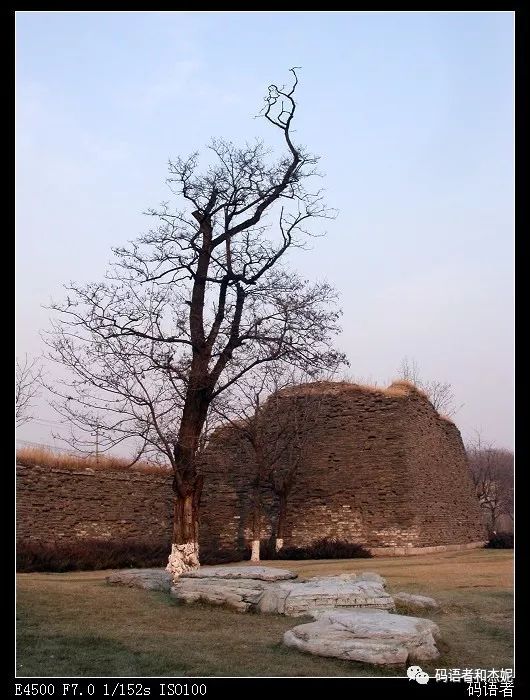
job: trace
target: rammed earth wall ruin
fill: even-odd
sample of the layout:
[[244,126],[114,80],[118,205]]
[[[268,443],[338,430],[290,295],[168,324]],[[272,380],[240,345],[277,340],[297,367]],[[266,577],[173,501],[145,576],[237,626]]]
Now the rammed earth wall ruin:
[[[379,392],[343,382],[301,386],[281,399],[287,411],[295,392],[299,400],[319,402],[318,417],[314,425],[308,457],[299,472],[288,502],[285,545],[305,545],[325,536],[363,543],[377,553],[405,554],[428,549],[476,546],[486,540],[479,505],[468,475],[464,447],[456,425],[440,417],[422,394],[401,384]],[[147,539],[170,546],[172,498],[171,475],[116,471],[69,470],[18,466],[17,471],[17,539],[56,542],[80,538]],[[253,464],[244,440],[235,430],[226,428],[215,433],[210,443],[204,466],[206,476],[201,506],[201,547],[232,549],[244,547],[250,539],[250,486]],[[261,538],[273,535],[277,506],[273,493],[267,490],[263,494],[265,506]]]

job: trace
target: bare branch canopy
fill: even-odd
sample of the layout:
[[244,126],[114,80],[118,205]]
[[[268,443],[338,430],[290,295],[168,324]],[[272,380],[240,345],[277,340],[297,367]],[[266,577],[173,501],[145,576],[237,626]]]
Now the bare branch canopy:
[[335,370],[346,358],[332,346],[339,329],[335,290],[325,282],[311,283],[287,268],[284,261],[290,248],[303,247],[309,236],[322,234],[313,223],[334,217],[324,203],[322,190],[314,186],[318,158],[293,141],[292,126],[296,110],[297,70],[291,69],[292,81],[289,87],[269,86],[263,116],[281,136],[286,152],[274,161],[261,140],[241,147],[217,138],[210,143],[211,164],[201,173],[198,154],[169,161],[168,186],[178,200],[177,208],[167,202],[148,212],[154,226],[130,245],[114,249],[114,260],[104,281],[83,285],[69,283],[64,301],[53,304],[55,319],[47,341],[53,358],[70,369],[71,379],[55,392],[63,414],[80,428],[95,421],[108,448],[134,436],[140,449],[156,450],[173,466],[176,501],[174,542],[177,547],[197,540],[198,504],[203,481],[195,460],[208,415],[217,397],[261,365],[271,362],[283,363],[311,375]]

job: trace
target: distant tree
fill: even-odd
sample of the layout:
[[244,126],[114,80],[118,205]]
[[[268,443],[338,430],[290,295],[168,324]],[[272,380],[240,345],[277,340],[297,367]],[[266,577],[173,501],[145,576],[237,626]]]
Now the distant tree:
[[490,536],[496,533],[498,521],[501,516],[506,516],[513,521],[514,513],[514,453],[508,450],[494,447],[491,443],[485,443],[478,431],[475,438],[466,448],[471,476],[482,508],[484,513]]
[[284,429],[280,426],[273,425],[275,415],[264,415],[263,406],[272,395],[290,381],[283,374],[281,368],[270,363],[249,373],[231,388],[217,405],[218,413],[237,435],[243,447],[249,455],[249,473],[251,500],[251,508],[250,527],[252,535],[251,546],[251,561],[260,561],[260,545],[263,513],[262,492],[276,461],[280,458],[281,454],[277,441],[271,440],[271,435]]
[[216,403],[216,412],[239,437],[249,455],[249,463],[251,491],[251,561],[260,561],[260,544],[262,532],[263,508],[262,498],[265,489],[271,488],[278,498],[279,511],[275,529],[276,548],[280,549],[283,545],[287,500],[303,458],[313,422],[315,410],[312,404],[310,413],[307,407],[301,404],[298,397],[288,397],[289,404],[285,406],[284,390],[315,378],[276,363],[270,363],[249,374],[224,397],[224,402]]
[[399,374],[401,378],[413,384],[426,393],[433,406],[439,413],[450,417],[454,416],[463,405],[456,405],[453,389],[451,383],[434,380],[424,380],[421,376],[418,364],[415,359],[411,359],[404,357],[399,368]]
[[[210,147],[214,163],[202,174],[198,172],[198,154],[170,162],[168,185],[181,199],[182,209],[174,209],[166,203],[149,213],[156,222],[155,227],[128,247],[114,250],[116,260],[104,283],[67,286],[67,301],[52,305],[57,315],[49,341],[52,357],[71,370],[74,380],[63,396],[81,420],[96,412],[101,435],[101,417],[116,416],[107,431],[109,439],[124,439],[125,431],[152,445],[161,445],[173,468],[174,510],[173,538],[168,568],[175,576],[198,565],[199,506],[204,481],[197,458],[207,417],[213,402],[252,370],[269,362],[282,362],[297,367],[311,367],[313,372],[332,369],[345,360],[333,347],[332,340],[339,330],[335,291],[326,283],[311,284],[282,266],[282,259],[291,248],[303,246],[312,221],[333,215],[324,205],[321,191],[307,184],[316,173],[317,158],[292,141],[292,125],[296,110],[295,93],[299,79],[292,68],[293,83],[287,87],[269,86],[262,115],[281,135],[287,153],[273,163],[261,141],[239,148],[229,142],[214,139]],[[96,397],[102,410],[92,411]]]
[[[269,480],[278,499],[278,514],[275,531],[275,545],[276,551],[281,550],[284,544],[289,499],[300,472],[309,457],[314,440],[314,431],[322,412],[322,403],[316,396],[310,397],[300,394],[294,391],[287,396],[284,394],[277,397],[271,408],[276,415],[275,425],[281,426],[281,431],[276,438],[279,446],[283,451],[281,459],[276,461],[269,475]],[[281,404],[288,400],[287,406]]]
[[406,356],[402,360],[399,369],[399,374],[400,378],[406,381],[410,382],[416,386],[420,386],[422,382],[420,374],[419,366],[417,362],[414,358],[410,359]]
[[37,359],[30,360],[26,354],[23,360],[16,359],[15,396],[15,416],[17,428],[33,419],[31,412],[32,406],[32,402],[38,395],[41,387],[40,383],[42,378],[42,368]]

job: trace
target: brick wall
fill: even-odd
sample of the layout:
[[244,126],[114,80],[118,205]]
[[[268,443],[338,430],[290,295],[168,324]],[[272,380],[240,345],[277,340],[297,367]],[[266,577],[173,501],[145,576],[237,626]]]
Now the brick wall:
[[[288,502],[285,545],[303,545],[326,536],[364,543],[371,548],[410,548],[462,545],[486,540],[478,502],[467,472],[466,456],[459,431],[454,424],[441,418],[420,392],[409,390],[372,391],[351,384],[331,383],[296,388],[297,401],[318,402],[318,417],[312,428],[308,456],[299,472]],[[151,540],[170,544],[172,499],[171,476],[133,472],[53,469],[17,466],[17,539],[51,541],[90,537]],[[243,547],[250,538],[250,482],[253,472],[252,456],[238,432],[227,427],[212,436],[204,463],[205,483],[201,505],[201,545],[216,548]],[[262,524],[262,538],[272,535],[277,513],[277,501],[271,490],[264,489],[265,512]],[[282,399],[285,411],[292,410],[293,394],[285,393]]]
[[136,472],[53,469],[35,466],[19,466],[17,468],[17,539],[49,542],[70,540],[80,538],[152,539],[169,545],[171,536],[172,493],[170,476]]
[[[304,545],[323,537],[338,538],[362,543],[373,548],[421,547],[463,544],[484,541],[486,537],[477,500],[468,473],[465,451],[459,431],[454,424],[440,417],[426,398],[418,391],[398,385],[387,390],[376,391],[345,383],[329,383],[298,388],[285,394],[284,411],[294,410],[292,400],[318,403],[318,417],[314,425],[306,462],[298,471],[296,482],[288,501],[286,545]],[[252,473],[252,457],[240,433],[233,429],[223,429],[210,441],[203,498],[202,539],[224,547],[240,546],[251,539],[249,480]],[[262,526],[262,538],[270,536],[274,527],[277,506],[273,494],[263,491],[267,507]]]

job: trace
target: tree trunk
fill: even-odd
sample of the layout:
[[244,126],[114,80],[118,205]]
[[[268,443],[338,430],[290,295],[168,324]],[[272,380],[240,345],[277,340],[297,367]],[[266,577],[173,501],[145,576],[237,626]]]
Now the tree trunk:
[[192,214],[200,224],[202,243],[197,262],[190,305],[189,322],[193,353],[188,382],[178,436],[174,449],[174,474],[173,487],[175,494],[172,548],[166,569],[176,578],[182,573],[199,567],[198,535],[199,531],[199,507],[203,481],[203,477],[198,475],[196,460],[200,439],[212,397],[213,383],[208,371],[212,345],[207,345],[204,332],[204,309],[206,282],[211,256],[212,223],[209,216],[203,217],[198,211]]
[[199,392],[195,392],[191,399],[188,398],[184,410],[174,455],[175,459],[173,489],[175,494],[172,545],[166,569],[175,579],[183,573],[199,567],[199,508],[203,482],[203,477],[197,471],[196,459],[200,437],[207,411],[207,405]]
[[492,536],[496,534],[497,511],[495,506],[490,506],[489,513],[489,524],[488,528],[490,536]]
[[252,501],[252,532],[251,555],[251,561],[256,562],[260,561],[260,534],[261,536],[260,527],[261,514],[260,491],[260,481],[257,477],[253,486]]
[[284,542],[285,528],[287,505],[287,494],[284,492],[280,492],[279,497],[279,508],[277,524],[276,535],[276,539],[275,548],[277,552],[281,550]]
[[251,545],[251,561],[254,562],[259,562],[260,560],[260,540],[258,539],[253,539]]
[[198,543],[199,527],[199,504],[202,487],[202,478],[198,477],[195,482],[185,495],[176,494],[174,500],[174,513],[172,547],[166,568],[172,575],[174,579],[185,572],[199,567],[199,547]]

